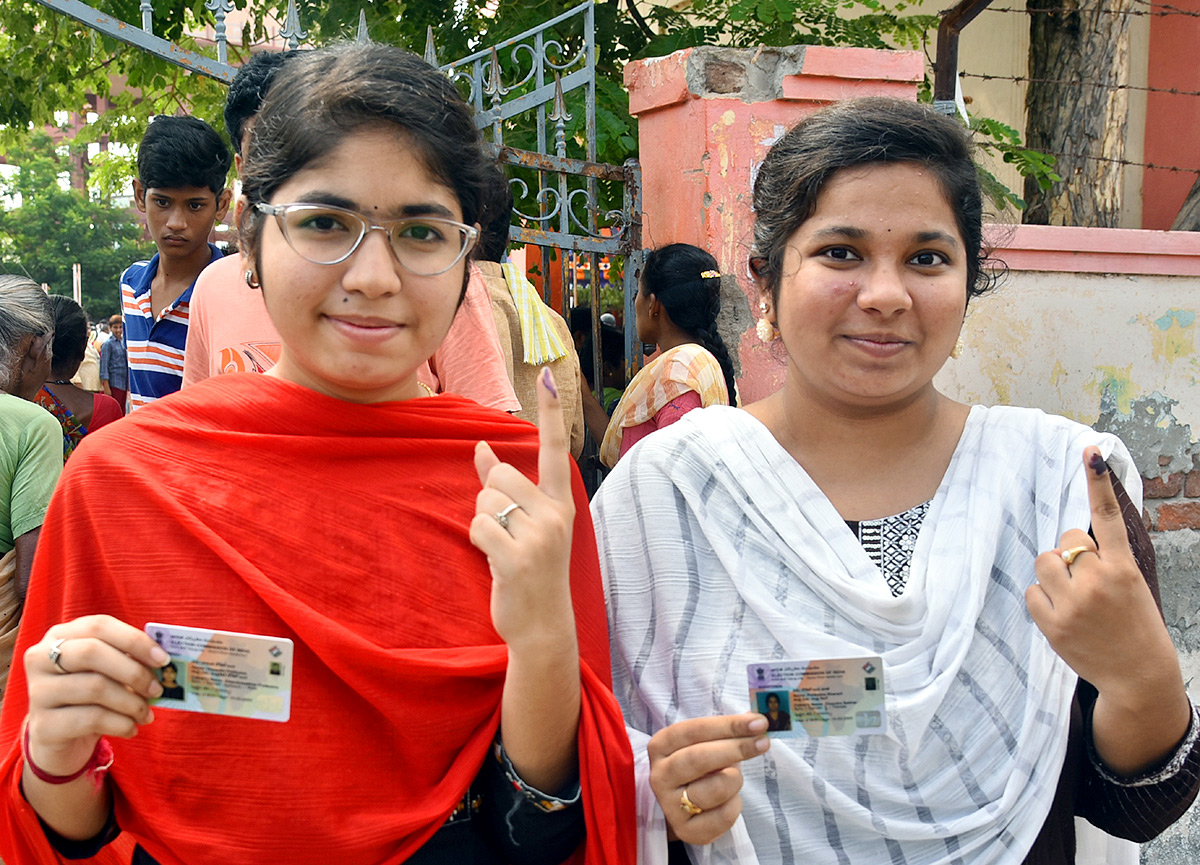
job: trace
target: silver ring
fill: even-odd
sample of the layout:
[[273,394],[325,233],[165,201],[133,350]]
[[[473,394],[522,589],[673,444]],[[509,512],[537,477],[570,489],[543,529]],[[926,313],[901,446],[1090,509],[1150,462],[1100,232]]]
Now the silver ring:
[[60,660],[61,656],[61,647],[68,640],[64,638],[56,641],[52,646],[48,654],[50,661],[64,674],[70,673],[61,664]]
[[501,527],[507,530],[509,526],[509,514],[513,511],[520,508],[518,504],[514,502],[501,511],[493,515]]

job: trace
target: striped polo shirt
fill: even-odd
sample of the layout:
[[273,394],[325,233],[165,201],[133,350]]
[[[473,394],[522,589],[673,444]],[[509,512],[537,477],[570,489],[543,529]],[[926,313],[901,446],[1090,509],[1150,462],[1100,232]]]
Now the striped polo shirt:
[[[122,274],[120,282],[125,339],[128,355],[129,375],[128,388],[131,411],[156,399],[179,390],[182,380],[190,303],[194,281],[156,321],[151,304],[151,283],[158,270],[159,254],[148,261],[135,262]],[[211,262],[223,257],[222,252],[210,242]]]

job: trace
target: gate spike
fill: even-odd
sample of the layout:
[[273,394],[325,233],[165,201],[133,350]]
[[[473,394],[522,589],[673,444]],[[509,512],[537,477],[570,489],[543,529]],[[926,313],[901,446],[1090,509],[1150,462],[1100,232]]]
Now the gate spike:
[[365,8],[360,8],[360,15],[356,39],[356,42],[363,44],[370,42],[365,13]]
[[215,13],[215,21],[214,30],[218,56],[218,62],[224,64],[228,62],[227,51],[227,34],[225,20],[228,12],[233,11],[234,7],[233,0],[206,0],[205,8]]
[[426,48],[425,46],[424,61],[435,68],[439,67],[436,53],[433,30],[430,24],[427,28]]
[[493,45],[490,54],[490,63],[489,78],[484,90],[485,94],[491,96],[494,105],[500,102],[502,97],[510,91],[502,84],[500,65],[496,49]]
[[279,31],[279,35],[287,39],[289,48],[293,50],[298,49],[301,41],[307,39],[308,33],[301,28],[299,16],[296,5],[295,0],[289,0],[285,23],[284,27]]

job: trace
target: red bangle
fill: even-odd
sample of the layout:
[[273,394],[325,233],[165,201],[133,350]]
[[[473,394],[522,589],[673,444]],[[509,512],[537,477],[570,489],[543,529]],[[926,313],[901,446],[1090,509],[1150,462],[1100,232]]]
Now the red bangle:
[[114,752],[108,740],[102,737],[98,740],[91,757],[81,769],[70,775],[63,776],[50,774],[36,766],[31,757],[29,748],[30,734],[26,720],[23,739],[23,754],[26,764],[36,778],[48,784],[57,785],[65,784],[89,774],[94,785],[99,788],[114,760]]

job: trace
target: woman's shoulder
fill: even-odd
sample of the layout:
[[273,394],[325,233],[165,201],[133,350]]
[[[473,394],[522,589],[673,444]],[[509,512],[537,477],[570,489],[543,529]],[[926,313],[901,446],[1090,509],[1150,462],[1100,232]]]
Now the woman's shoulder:
[[695,375],[696,371],[712,365],[720,373],[720,363],[710,351],[697,343],[685,343],[667,350],[660,355],[664,366],[669,370],[667,374],[673,377],[683,374]]
[[19,431],[35,434],[46,434],[61,437],[62,430],[58,420],[46,409],[34,402],[9,394],[0,392],[0,426],[11,430],[15,433]]
[[1047,412],[1039,408],[999,405],[995,406],[973,406],[969,422],[977,426],[983,434],[997,436],[1020,435],[1036,441],[1049,442],[1067,439],[1083,439],[1096,440],[1105,435],[1091,427],[1065,417]]
[[775,440],[760,422],[742,409],[721,405],[714,405],[687,412],[675,422],[641,439],[619,462],[610,477],[636,475],[639,483],[652,475],[659,475],[680,483],[686,477],[708,475],[716,464],[741,459],[747,449],[754,450],[760,443],[769,446],[763,437]]

